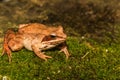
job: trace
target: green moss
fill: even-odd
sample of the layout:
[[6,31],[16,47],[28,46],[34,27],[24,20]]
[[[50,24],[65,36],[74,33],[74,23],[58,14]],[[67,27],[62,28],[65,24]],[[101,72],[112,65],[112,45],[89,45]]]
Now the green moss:
[[[77,38],[69,37],[67,41],[69,51],[71,54],[70,58],[69,58],[66,62],[64,53],[58,52],[58,50],[51,50],[45,51],[47,55],[49,55],[53,57],[52,59],[48,59],[48,61],[46,62],[40,59],[32,52],[25,49],[23,49],[20,51],[16,52],[12,52],[12,63],[9,63],[8,60],[7,55],[4,55],[4,56],[0,58],[0,78],[3,78],[1,77],[6,76],[12,80],[45,80],[49,79],[54,80],[79,80],[81,79],[88,80],[92,79],[97,80],[107,80],[105,79],[110,80],[108,79],[113,80],[120,79],[119,75],[120,75],[120,53],[119,55],[120,51],[119,48],[120,46],[116,44],[110,45],[112,46],[106,45],[100,45],[95,42],[91,41],[92,42],[82,41],[81,41]],[[87,43],[94,43],[91,45],[92,44],[88,44],[93,47],[94,47],[94,49],[89,47]]]

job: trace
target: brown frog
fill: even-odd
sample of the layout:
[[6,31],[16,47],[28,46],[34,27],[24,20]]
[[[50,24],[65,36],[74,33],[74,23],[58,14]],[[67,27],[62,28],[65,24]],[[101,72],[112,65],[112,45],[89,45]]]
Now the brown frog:
[[46,55],[41,51],[55,47],[58,45],[60,45],[60,49],[65,53],[66,57],[67,60],[69,56],[70,55],[67,49],[67,47],[65,43],[67,37],[65,33],[64,34],[63,29],[60,25],[60,27],[46,27],[45,25],[41,26],[43,24],[34,23],[30,23],[32,24],[27,24],[20,26],[18,32],[14,32],[13,30],[8,30],[5,35],[4,39],[3,50],[2,54],[7,53],[9,58],[9,62],[11,62],[11,51],[17,51],[23,48],[24,47],[29,50],[34,51],[35,54],[42,59],[46,61],[47,61],[47,58],[51,58],[53,57],[49,56]]

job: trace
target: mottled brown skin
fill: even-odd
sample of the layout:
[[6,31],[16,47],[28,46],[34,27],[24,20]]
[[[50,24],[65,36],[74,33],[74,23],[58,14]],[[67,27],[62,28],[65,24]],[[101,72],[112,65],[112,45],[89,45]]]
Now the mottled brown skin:
[[66,36],[63,31],[63,27],[61,26],[55,27],[47,26],[42,24],[36,23],[31,23],[27,24],[21,24],[20,23],[18,32],[21,33],[36,33],[34,34],[39,33],[47,36],[48,35],[53,34],[51,33],[56,33],[56,36],[59,36],[66,37]]
[[61,27],[55,27],[57,28],[49,27],[49,28],[44,25],[43,26],[39,26],[43,24],[34,23],[32,24],[28,24],[22,25],[22,28],[21,25],[17,33],[13,32],[15,31],[9,30],[7,31],[4,38],[3,50],[2,54],[3,56],[6,52],[7,53],[9,60],[10,63],[11,61],[11,51],[17,51],[23,48],[24,47],[29,50],[34,51],[35,54],[40,58],[46,61],[47,61],[47,58],[53,58],[50,56],[46,56],[48,55],[43,54],[42,50],[44,50],[52,48],[58,46],[56,45],[60,45],[60,49],[65,53],[66,57],[67,60],[69,56],[70,55],[67,49],[67,46],[64,44],[66,40],[67,35],[63,32],[63,28]]

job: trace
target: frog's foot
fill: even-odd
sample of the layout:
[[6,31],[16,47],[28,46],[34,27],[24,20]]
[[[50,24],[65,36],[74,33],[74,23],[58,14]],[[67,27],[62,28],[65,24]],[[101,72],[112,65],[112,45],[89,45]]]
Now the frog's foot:
[[7,53],[9,60],[10,63],[11,61],[11,51],[6,43],[5,45],[4,43],[3,47],[2,56],[6,53]]
[[48,56],[42,53],[38,54],[36,54],[37,56],[46,61],[47,61],[47,58],[53,58],[50,56]]
[[12,58],[11,53],[11,51],[9,50],[7,51],[3,51],[2,53],[2,57],[5,53],[6,52],[7,53],[9,61],[10,63],[12,61],[11,56]]
[[66,56],[66,59],[68,59],[70,55],[67,49],[67,47],[62,47],[60,51],[60,52],[64,52]]
[[58,47],[61,49],[60,52],[64,52],[64,53],[66,56],[66,60],[69,58],[70,54],[67,48],[67,47],[66,43],[64,43],[60,45],[62,46]]
[[40,58],[46,61],[47,61],[47,58],[53,58],[50,56],[48,56],[41,52],[40,51],[40,50],[37,46],[33,45],[32,44],[32,48],[35,54]]

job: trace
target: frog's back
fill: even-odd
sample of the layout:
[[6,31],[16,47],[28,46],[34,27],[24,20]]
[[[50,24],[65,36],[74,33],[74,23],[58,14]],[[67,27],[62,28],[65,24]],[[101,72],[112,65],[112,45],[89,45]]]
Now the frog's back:
[[47,27],[45,25],[37,23],[32,23],[28,24],[22,24],[22,28],[20,25],[18,32],[23,33],[41,33],[45,30],[47,30]]

